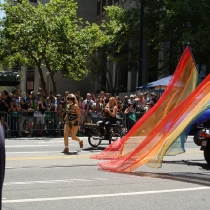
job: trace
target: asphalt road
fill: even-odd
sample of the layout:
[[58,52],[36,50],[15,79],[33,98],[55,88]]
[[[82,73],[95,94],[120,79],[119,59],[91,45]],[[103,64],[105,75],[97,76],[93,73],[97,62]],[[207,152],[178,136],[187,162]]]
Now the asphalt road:
[[158,169],[150,168],[146,166],[142,166],[132,173],[113,173],[100,170],[97,165],[98,161],[88,158],[91,155],[101,151],[107,144],[96,150],[90,147],[85,137],[84,139],[84,149],[80,150],[77,142],[70,141],[70,149],[71,153],[67,155],[60,153],[63,149],[63,138],[46,139],[40,138],[6,140],[6,153],[7,157],[6,166],[6,172],[3,193],[3,210],[61,210],[65,209],[78,210],[113,210],[118,209],[147,210],[163,210],[174,209],[172,210],[188,209],[193,210],[210,209],[210,168],[204,161],[203,154],[193,142],[190,136],[186,144],[186,153],[177,156],[169,157],[165,157],[162,168]]

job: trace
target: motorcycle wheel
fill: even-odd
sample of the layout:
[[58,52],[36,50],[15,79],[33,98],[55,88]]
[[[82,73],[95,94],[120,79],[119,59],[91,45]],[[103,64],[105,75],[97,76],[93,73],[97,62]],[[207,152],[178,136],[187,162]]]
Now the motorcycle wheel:
[[202,139],[200,136],[201,130],[197,130],[193,138],[194,142],[197,146],[201,146],[202,144],[203,137]]
[[206,147],[208,148],[205,148],[204,153],[204,157],[207,163],[210,165],[210,147]]

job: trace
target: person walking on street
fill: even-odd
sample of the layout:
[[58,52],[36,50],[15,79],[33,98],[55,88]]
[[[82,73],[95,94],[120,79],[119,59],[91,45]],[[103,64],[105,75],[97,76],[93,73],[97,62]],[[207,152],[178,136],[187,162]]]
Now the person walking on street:
[[65,121],[64,132],[64,143],[65,147],[62,153],[68,153],[69,151],[69,145],[68,139],[70,132],[72,140],[78,141],[81,149],[82,147],[83,149],[83,140],[80,140],[76,135],[78,131],[79,128],[80,114],[81,116],[80,111],[76,97],[74,94],[69,94],[67,98],[67,102],[66,115],[64,121]]

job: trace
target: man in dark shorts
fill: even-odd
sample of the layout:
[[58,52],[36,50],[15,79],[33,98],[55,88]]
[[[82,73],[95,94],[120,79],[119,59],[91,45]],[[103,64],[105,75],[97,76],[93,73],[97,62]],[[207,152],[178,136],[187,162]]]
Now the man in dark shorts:
[[1,210],[2,204],[2,191],[4,178],[5,170],[5,143],[4,139],[3,130],[1,126],[0,127],[0,210]]

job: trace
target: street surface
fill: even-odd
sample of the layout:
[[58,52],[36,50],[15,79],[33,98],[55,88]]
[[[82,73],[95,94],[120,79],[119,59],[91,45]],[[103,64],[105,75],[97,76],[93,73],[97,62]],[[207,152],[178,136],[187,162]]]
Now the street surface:
[[132,173],[116,173],[101,171],[97,165],[99,161],[88,158],[93,154],[97,153],[108,145],[105,140],[101,148],[97,149],[90,147],[86,137],[81,137],[84,141],[84,147],[81,151],[77,142],[70,140],[70,154],[66,155],[61,153],[64,147],[62,138],[38,138],[6,139],[6,153],[7,157],[6,166],[6,173],[3,191],[3,210],[62,210],[66,209],[75,210],[125,210],[129,209],[134,210],[166,210],[170,209],[177,210],[183,209],[196,210],[205,210],[210,209],[210,168],[204,160],[202,151],[193,142],[192,137],[189,137],[186,146],[186,153],[177,156],[169,157],[165,157],[162,168],[158,169],[150,168],[146,166],[142,166]]

